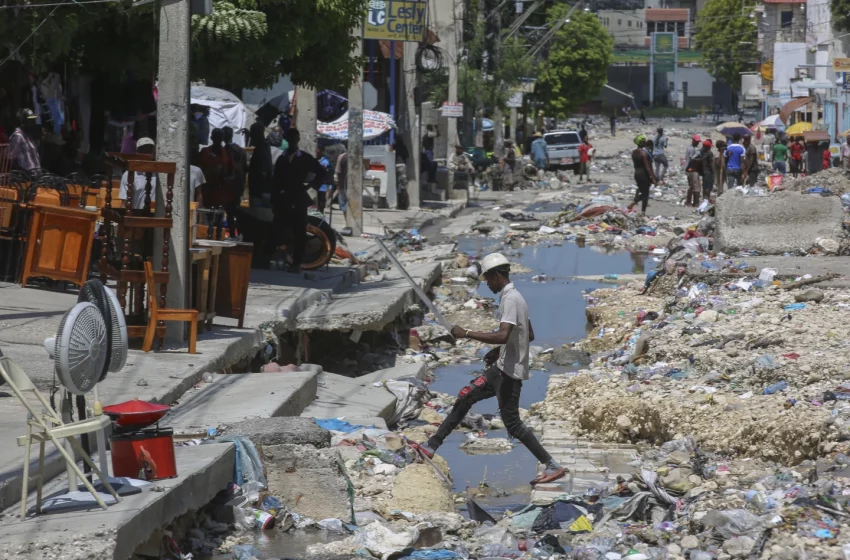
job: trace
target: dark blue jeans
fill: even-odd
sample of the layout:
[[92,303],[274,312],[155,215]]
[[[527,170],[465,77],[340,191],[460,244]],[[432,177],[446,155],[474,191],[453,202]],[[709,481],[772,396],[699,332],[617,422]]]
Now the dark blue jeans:
[[543,447],[534,434],[522,421],[519,414],[519,399],[523,382],[506,375],[495,366],[489,366],[484,373],[459,392],[457,401],[447,417],[441,424],[437,431],[428,441],[428,446],[434,450],[438,449],[449,434],[458,426],[474,404],[487,398],[497,397],[500,413],[509,435],[516,439],[526,446],[539,462],[545,464],[551,460],[551,456]]

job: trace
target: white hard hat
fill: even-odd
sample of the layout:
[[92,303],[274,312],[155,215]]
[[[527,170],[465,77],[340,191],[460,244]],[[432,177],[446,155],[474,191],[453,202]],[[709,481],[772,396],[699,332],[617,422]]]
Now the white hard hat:
[[481,271],[480,278],[483,280],[486,273],[496,268],[510,264],[507,258],[503,255],[499,253],[491,253],[483,258],[481,262]]

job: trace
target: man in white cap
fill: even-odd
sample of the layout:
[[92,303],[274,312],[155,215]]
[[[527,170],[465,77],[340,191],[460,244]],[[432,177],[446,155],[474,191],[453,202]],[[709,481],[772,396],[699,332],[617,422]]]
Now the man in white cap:
[[502,254],[495,253],[485,256],[481,263],[481,277],[493,292],[501,294],[499,306],[500,326],[496,332],[474,332],[459,326],[453,326],[451,333],[455,338],[466,338],[496,346],[485,356],[484,361],[488,366],[484,373],[461,390],[453,408],[436,432],[425,444],[412,444],[424,456],[431,458],[449,434],[457,427],[474,404],[488,398],[497,397],[501,417],[510,436],[517,439],[538,459],[544,469],[530,484],[546,483],[562,478],[568,471],[558,464],[543,447],[530,429],[522,422],[519,412],[519,401],[523,381],[529,379],[529,343],[534,340],[533,329],[529,319],[527,303],[509,279],[510,263]]
[[[199,167],[190,164],[189,184],[190,202],[197,201],[201,207],[203,203],[199,187],[205,184],[205,176]],[[144,209],[146,194],[145,190],[147,179],[145,173],[134,173],[134,186],[130,208],[135,209]],[[150,137],[143,137],[136,142],[136,152],[142,154],[149,154],[155,158],[155,143]],[[126,208],[129,188],[128,173],[125,171],[122,176],[119,193],[119,199],[123,200]],[[157,174],[151,174],[151,202],[155,202],[155,197],[157,182]]]

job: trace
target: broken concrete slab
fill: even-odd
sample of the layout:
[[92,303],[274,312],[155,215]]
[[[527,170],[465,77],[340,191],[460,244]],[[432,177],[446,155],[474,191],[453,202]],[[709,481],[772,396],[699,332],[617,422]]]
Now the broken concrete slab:
[[337,518],[346,522],[353,521],[353,500],[349,493],[349,482],[343,470],[343,461],[337,449],[318,449],[300,445],[282,444],[262,446],[262,452],[267,476],[269,492],[280,499],[282,503],[296,513],[309,517],[317,521],[328,518]]
[[[379,330],[403,314],[408,306],[416,302],[416,297],[413,290],[407,281],[399,278],[400,273],[396,271],[388,271],[387,276],[383,281],[365,283],[354,287],[346,293],[334,295],[316,303],[299,314],[295,323],[295,329],[302,331],[326,331]],[[421,263],[406,267],[408,272],[419,285],[426,290],[441,277],[441,267],[439,263]]]
[[210,502],[234,478],[235,446],[230,443],[175,448],[178,477],[159,481],[139,494],[124,497],[120,503],[112,505],[105,511],[97,507],[82,514],[78,511],[42,515],[24,520],[8,515],[0,526],[0,558],[33,559],[57,558],[97,560],[123,560],[131,557],[137,546],[145,542],[153,532],[191,510],[198,509]]
[[841,236],[844,213],[840,198],[832,196],[827,197],[789,192],[778,192],[766,197],[749,197],[732,190],[718,198],[716,206],[716,218],[715,249],[731,254],[743,250],[753,250],[763,254],[781,254],[786,252],[807,251],[820,240],[827,240],[828,244],[837,247]]
[[302,416],[321,419],[329,418],[378,417],[385,419],[390,418],[394,412],[397,398],[384,387],[376,387],[372,384],[344,376],[324,372],[319,375],[316,399],[303,411]]
[[427,376],[428,369],[424,363],[414,363],[410,364],[401,364],[392,368],[380,370],[355,378],[359,382],[365,386],[377,382],[407,377],[411,377],[422,380]]
[[313,419],[304,417],[275,417],[271,418],[258,418],[235,423],[226,427],[223,431],[226,435],[242,435],[247,437],[256,445],[270,445],[289,444],[308,445],[319,448],[325,448],[330,446],[331,436],[330,432],[318,426]]
[[167,422],[178,433],[206,432],[206,428],[232,424],[254,418],[268,418],[280,416],[299,416],[317,394],[318,374],[312,371],[284,373],[278,372],[234,374],[215,374],[213,383],[203,384],[199,390],[189,395],[169,413]]

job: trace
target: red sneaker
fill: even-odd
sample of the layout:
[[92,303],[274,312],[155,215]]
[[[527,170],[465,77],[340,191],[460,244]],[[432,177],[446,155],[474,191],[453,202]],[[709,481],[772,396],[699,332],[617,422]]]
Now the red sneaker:
[[567,468],[561,467],[553,471],[547,470],[541,473],[534,479],[529,483],[533,486],[540,484],[548,483],[553,482],[562,478],[569,472]]

